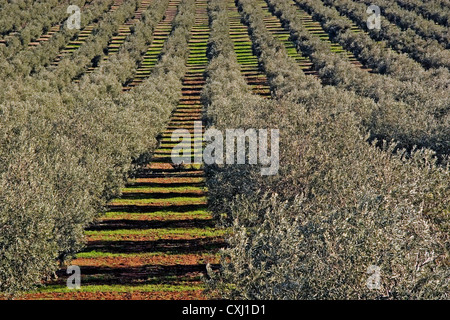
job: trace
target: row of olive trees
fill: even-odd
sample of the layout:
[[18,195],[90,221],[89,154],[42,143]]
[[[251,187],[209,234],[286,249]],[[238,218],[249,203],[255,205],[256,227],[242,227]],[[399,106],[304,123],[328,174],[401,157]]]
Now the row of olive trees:
[[[346,90],[352,91],[361,96],[373,99],[377,104],[373,106],[368,118],[364,120],[373,134],[380,138],[393,139],[399,140],[406,147],[418,146],[431,148],[440,154],[448,154],[450,132],[447,124],[450,116],[449,111],[448,89],[438,89],[425,86],[419,81],[402,81],[383,75],[369,73],[351,64],[345,57],[331,52],[329,46],[318,38],[310,34],[303,24],[293,4],[288,0],[267,0],[273,10],[291,30],[292,38],[301,52],[310,57],[321,78],[324,82]],[[255,23],[259,18],[254,18]]]
[[[449,49],[450,47],[450,35],[447,28],[444,26],[438,25],[433,21],[428,20],[413,12],[401,8],[395,1],[377,0],[377,4],[380,8],[382,15],[391,22],[397,25],[403,30],[410,29],[414,30],[418,35],[427,40],[435,40],[441,44],[444,48]],[[373,2],[364,0],[360,0],[356,2],[362,2],[369,6]]]
[[[437,41],[425,40],[419,36],[412,30],[402,30],[385,19],[381,19],[381,30],[367,30],[367,20],[368,16],[366,12],[367,6],[363,4],[354,2],[350,0],[336,0],[334,1],[324,0],[325,3],[336,8],[339,12],[349,17],[360,27],[367,31],[372,38],[377,41],[384,41],[396,51],[406,53],[411,57],[422,64],[425,68],[437,68],[441,67],[450,68],[450,52],[442,47]],[[306,9],[311,8],[311,6],[319,2],[306,0],[299,1],[295,0]]]
[[430,19],[434,21],[439,24],[449,27],[450,25],[450,9],[440,5],[439,2],[432,1],[428,2],[424,2],[419,0],[396,0],[398,4],[402,7],[415,12],[421,15],[425,18]]
[[[244,88],[230,39],[222,35],[228,28],[226,7],[221,0],[213,0],[209,6],[212,30],[209,54],[208,80],[204,95],[209,118],[217,128],[280,128],[280,170],[278,175],[263,178],[253,166],[213,166],[208,169],[208,187],[213,189],[210,207],[217,217],[224,215],[233,230],[228,247],[222,253],[222,267],[218,273],[210,272],[209,288],[211,292],[226,298],[252,299],[393,299],[448,298],[449,286],[448,253],[448,236],[440,228],[444,226],[430,221],[427,217],[432,211],[443,212],[448,209],[448,170],[435,165],[429,150],[415,151],[408,160],[399,153],[392,153],[393,146],[387,144],[381,149],[367,143],[365,129],[356,115],[348,107],[353,95],[330,87],[321,87],[293,65],[283,47],[266,31],[252,28],[251,32],[259,34],[258,48],[271,64],[270,71],[280,70],[277,81],[283,82],[281,74],[289,75],[291,81],[309,82],[293,94],[304,96],[301,101],[292,101],[288,95],[272,101],[253,96]],[[257,9],[251,1],[239,0],[244,17]]]
[[[220,130],[254,127],[253,120],[257,111],[268,107],[273,101],[252,94],[242,74],[236,56],[231,38],[226,9],[227,3],[222,1],[208,1],[208,12],[210,20],[210,33],[207,54],[210,61],[206,69],[206,83],[202,95],[203,103],[207,106],[205,116],[206,126]],[[247,176],[253,169],[247,166],[214,166],[205,167],[207,177],[208,193],[208,203],[216,220],[225,225],[231,224],[233,218],[227,208],[227,202],[234,198],[237,194],[254,192],[255,186],[247,185]],[[247,106],[246,111],[250,113],[244,118],[239,110],[243,105]],[[230,184],[223,184],[227,177],[233,180]]]
[[[58,25],[62,26],[63,24],[69,16],[67,10],[69,2],[64,1],[52,8],[51,2],[45,1],[37,4],[42,7],[40,11],[33,11],[33,19],[23,25],[25,26],[18,31],[17,34],[11,37],[6,37],[6,42],[9,47],[14,47],[15,50],[26,48],[30,42],[49,30],[53,26]],[[84,10],[83,6],[87,3],[83,0],[76,0],[69,4],[71,5],[76,5]],[[24,12],[28,12],[26,7],[14,12],[14,18]]]
[[100,215],[109,198],[117,195],[129,174],[144,158],[142,154],[151,153],[157,145],[156,136],[169,120],[171,110],[175,108],[181,93],[181,73],[186,60],[189,31],[193,24],[195,8],[195,0],[186,0],[181,3],[173,25],[174,29],[154,72],[141,88],[122,94],[121,82],[112,65],[101,73],[93,73],[78,85],[55,87],[44,77],[17,79],[5,84],[0,109],[0,293],[13,294],[32,288],[57,268],[57,261],[69,260],[84,244],[83,230]]
[[[399,147],[409,146],[409,150],[417,149],[413,140],[417,138],[414,134],[420,126],[424,127],[424,123],[428,124],[424,118],[421,123],[405,112],[405,105],[401,103],[394,105],[399,108],[390,110],[388,105],[377,103],[369,99],[357,95],[353,92],[330,86],[322,86],[317,80],[310,76],[305,76],[295,61],[287,56],[284,46],[278,41],[273,36],[266,28],[263,21],[261,8],[250,0],[236,0],[244,21],[248,23],[255,50],[259,57],[261,66],[264,68],[275,96],[290,101],[307,105],[309,111],[322,103],[327,106],[346,110],[352,113],[355,118],[359,120],[364,129],[363,134],[378,135],[390,141],[395,141]],[[442,132],[431,132],[432,139],[427,135],[418,137],[430,142],[431,148],[418,144],[426,150],[434,150],[432,157],[436,157],[436,150],[440,151],[441,144],[432,144],[434,138],[440,141],[444,146],[448,146],[448,141],[444,140],[448,135],[448,128],[441,124]],[[436,218],[438,222],[445,221],[446,210],[440,210],[438,205],[433,213],[429,212],[430,217]],[[444,147],[441,156],[443,169],[448,165],[448,147]],[[418,112],[413,115],[417,117],[422,115]],[[446,201],[442,201],[442,205],[447,205]],[[336,106],[343,103],[340,107]]]
[[[346,87],[350,90],[358,91],[362,95],[369,96],[377,101],[388,99],[404,102],[410,104],[417,104],[419,108],[429,109],[444,110],[448,109],[449,105],[447,99],[447,85],[443,83],[436,87],[429,87],[428,85],[431,81],[423,80],[418,73],[414,79],[400,79],[388,73],[389,77],[370,74],[365,71],[350,67],[348,73],[358,73],[354,75],[338,74],[335,78],[341,78],[352,83]],[[283,22],[290,29],[293,39],[297,44],[298,48],[306,55],[312,58],[318,69],[326,67],[328,63],[332,63],[324,57],[329,53],[330,49],[328,45],[309,32],[302,22],[300,17],[291,1],[279,0],[267,0],[271,9]],[[338,26],[343,20],[327,21],[326,31],[333,33],[339,33],[341,30]],[[359,79],[345,79],[354,76]],[[358,88],[358,82],[360,87],[364,87],[365,91]],[[349,29],[350,25],[346,24],[344,28]],[[359,77],[363,77],[361,84]],[[434,75],[433,80],[437,79]],[[340,55],[334,55],[336,58]]]
[[[383,76],[371,75],[357,68],[337,54],[333,54],[325,43],[304,33],[298,35],[297,44],[303,46],[308,46],[305,53],[310,55],[322,78],[340,89],[348,90],[347,94],[352,97],[348,102],[348,107],[360,117],[362,122],[372,134],[372,138],[393,139],[398,140],[402,147],[412,148],[413,145],[432,148],[440,154],[444,155],[448,150],[448,129],[445,125],[446,114],[440,116],[438,110],[445,109],[446,98],[435,100],[441,104],[428,103],[429,109],[417,105],[414,100],[405,102],[401,101],[397,96],[392,97],[392,92],[395,88],[386,87],[382,81],[390,81]],[[285,49],[277,44],[267,32],[263,21],[261,8],[254,4],[239,1],[242,10],[244,3],[248,9],[243,11],[245,20],[250,26],[255,47],[259,53],[262,64],[268,74],[273,89],[278,97],[288,96],[294,101],[305,101],[303,87],[313,86],[320,87],[318,83],[307,77],[303,79],[298,78],[299,66],[292,60],[282,69],[274,67],[274,63],[268,55],[262,52],[274,52],[280,54]],[[302,30],[302,23],[298,21],[294,8],[284,1],[277,1],[279,5],[286,4],[285,14],[291,13],[292,20],[297,22],[293,25],[296,30]],[[408,84],[391,80],[402,88],[407,88]],[[424,101],[430,101],[430,96],[422,95]],[[425,90],[416,85],[419,90],[418,95]],[[318,95],[317,99],[324,99],[323,95]],[[435,119],[438,115],[442,119]],[[353,91],[357,94],[349,94]],[[407,95],[402,97],[409,99]],[[246,12],[252,11],[251,15]]]
[[53,61],[59,53],[68,43],[72,39],[85,27],[92,22],[103,19],[107,14],[105,13],[111,6],[114,0],[107,0],[103,1],[95,1],[87,7],[83,9],[81,16],[81,30],[74,29],[62,28],[60,31],[53,35],[51,39],[30,50],[22,45],[20,41],[15,37],[12,38],[10,43],[6,46],[0,44],[0,78],[10,78],[8,79],[26,76],[32,72],[36,72]]
[[116,10],[107,14],[104,20],[99,23],[95,30],[73,54],[65,56],[59,62],[56,68],[52,68],[51,71],[59,80],[61,82],[68,84],[75,78],[84,72],[87,68],[91,66],[93,61],[97,60],[101,61],[105,54],[105,51],[112,36],[118,33],[119,27],[127,20],[133,17],[141,1],[139,0],[130,0],[132,1],[127,1]]
[[53,12],[62,1],[60,0],[52,0],[35,2],[27,0],[20,0],[18,1],[11,2],[2,7],[2,15],[0,21],[0,34],[5,35],[11,32],[23,30],[28,24],[33,24],[37,22],[45,24],[44,20],[52,19]]
[[[155,29],[158,24],[164,17],[165,12],[168,7],[169,0],[160,0],[151,3],[147,10],[142,13],[142,18],[130,27],[131,33],[125,40],[119,49],[118,53],[111,56],[107,60],[102,62],[94,72],[102,74],[107,73],[110,77],[114,76],[123,84],[134,77],[136,73],[136,65],[140,64],[148,47],[153,41],[153,34]],[[84,74],[81,79],[89,77],[89,74]]]
[[[374,40],[364,32],[352,32],[352,24],[350,20],[341,16],[335,8],[325,6],[319,2],[304,2],[303,7],[312,13],[314,19],[320,22],[325,31],[329,34],[332,40],[337,42],[350,51],[361,61],[375,72],[388,75],[394,78],[404,81],[419,81],[423,83],[427,86],[442,88],[448,86],[450,79],[450,74],[447,68],[432,69],[426,70],[417,62],[407,56],[385,48],[381,44]],[[330,4],[329,0],[324,0],[325,4]]]

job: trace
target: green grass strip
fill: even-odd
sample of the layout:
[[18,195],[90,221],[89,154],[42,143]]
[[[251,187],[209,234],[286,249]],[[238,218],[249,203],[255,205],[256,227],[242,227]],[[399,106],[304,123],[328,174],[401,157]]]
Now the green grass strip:
[[[134,253],[115,253],[103,252],[92,250],[94,251],[83,252],[76,254],[76,258],[92,259],[99,258],[150,258],[158,256],[158,257],[181,256],[185,254],[181,254],[175,250],[173,251],[156,252]],[[206,252],[204,253],[199,253],[199,255],[207,257],[214,257],[219,258],[221,253],[212,253]]]
[[184,205],[202,203],[207,201],[207,197],[176,197],[172,198],[166,198],[162,199],[156,198],[132,199],[117,199],[110,201],[116,205],[153,205],[151,204],[172,205],[182,204]]
[[138,193],[142,192],[143,193],[147,192],[152,193],[179,193],[192,191],[195,192],[206,192],[208,188],[202,187],[194,187],[190,186],[180,187],[150,187],[142,186],[140,187],[127,187],[122,189],[123,194],[124,193]]
[[179,217],[183,217],[188,216],[193,218],[191,219],[210,219],[212,214],[205,210],[198,210],[186,212],[176,212],[168,210],[166,211],[158,211],[146,213],[140,213],[118,212],[109,212],[101,216],[106,219],[111,218],[120,218],[125,217],[129,220],[133,220],[133,216],[136,220],[140,220],[140,217],[144,216],[150,218],[156,218],[160,217],[167,219],[176,219]]
[[163,284],[137,285],[133,286],[127,285],[96,285],[84,286],[81,284],[81,289],[69,289],[65,286],[61,285],[53,285],[44,287],[37,290],[28,293],[62,293],[85,292],[138,292],[157,292],[161,291],[166,292],[174,292],[191,291],[204,290],[204,286],[194,285],[171,285]]
[[108,241],[112,241],[117,240],[117,236],[128,236],[130,235],[147,236],[145,235],[158,237],[171,236],[181,236],[204,237],[213,237],[222,236],[226,234],[226,229],[206,228],[165,228],[163,229],[122,229],[114,230],[92,231],[86,231],[85,234],[89,236],[101,237],[104,240]]

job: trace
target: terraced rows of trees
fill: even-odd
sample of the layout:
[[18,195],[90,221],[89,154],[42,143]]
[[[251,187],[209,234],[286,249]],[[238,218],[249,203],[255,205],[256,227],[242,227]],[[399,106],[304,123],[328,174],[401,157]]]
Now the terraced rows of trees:
[[[0,298],[45,299],[419,299],[447,299],[450,287],[449,248],[450,62],[448,16],[450,7],[446,1],[266,0],[180,0],[36,1],[0,1],[0,216]],[[260,164],[233,164],[175,163],[172,153],[178,142],[171,139],[178,128],[191,134],[238,128],[280,129],[278,174],[262,177]],[[367,29],[367,6],[373,3],[381,7],[381,30]],[[81,289],[73,290],[66,287],[68,265],[81,266]],[[81,29],[67,29],[67,7],[72,4],[81,7]],[[380,268],[380,283],[375,289],[367,285],[369,266]],[[196,140],[188,146],[193,160],[202,153],[207,141]]]

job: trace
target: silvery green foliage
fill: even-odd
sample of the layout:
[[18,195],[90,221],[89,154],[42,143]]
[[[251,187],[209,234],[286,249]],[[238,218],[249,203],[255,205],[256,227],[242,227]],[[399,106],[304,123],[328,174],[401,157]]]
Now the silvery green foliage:
[[[221,128],[234,127],[255,127],[280,128],[281,171],[278,176],[262,177],[250,166],[209,168],[208,182],[213,198],[209,204],[213,213],[233,228],[228,248],[222,251],[222,267],[218,273],[210,272],[207,282],[210,293],[226,298],[249,299],[448,299],[449,285],[448,252],[449,168],[436,165],[432,151],[425,149],[409,153],[399,150],[394,154],[395,145],[383,143],[378,147],[367,142],[367,136],[358,115],[346,107],[353,95],[329,88],[323,88],[311,81],[293,93],[295,100],[287,94],[269,103],[254,104],[258,99],[232,85],[243,81],[235,74],[234,60],[221,58],[221,51],[228,52],[226,39],[213,37],[210,48],[214,48],[204,97],[212,108],[208,113],[213,123]],[[278,57],[263,64],[271,77],[271,84],[289,85],[283,81],[285,75],[293,81],[305,78],[286,67],[291,66],[285,55],[263,40],[272,41],[262,30],[253,27],[258,22],[253,22],[251,30],[261,56]],[[211,1],[216,4],[210,12],[213,31],[226,29],[226,17],[218,1]],[[381,288],[373,291],[367,287],[367,268],[373,265],[381,268]],[[234,74],[233,81],[226,81],[229,95],[224,95],[217,77]],[[241,8],[249,20],[251,15],[250,1],[245,1]]]
[[[331,39],[339,43],[346,49],[352,52],[358,59],[378,73],[387,74],[392,77],[404,81],[410,81],[414,82],[419,81],[425,86],[430,86],[443,89],[447,87],[449,83],[450,77],[448,69],[444,68],[426,70],[418,63],[404,54],[400,54],[392,50],[386,50],[381,43],[374,40],[365,32],[353,32],[351,21],[345,17],[341,16],[337,10],[333,7],[328,7],[318,2],[302,2],[301,5],[304,6],[330,35]],[[325,4],[331,5],[331,2],[324,0]],[[290,6],[294,3],[290,1]]]
[[[450,66],[450,55],[449,51],[444,49],[440,44],[435,41],[429,40],[425,40],[419,36],[411,29],[403,31],[398,27],[389,23],[385,18],[381,20],[382,27],[380,31],[369,30],[368,33],[374,40],[379,41],[383,40],[396,51],[406,53],[412,58],[419,62],[426,68],[437,68],[444,67],[448,69]],[[364,29],[366,28],[367,13],[366,12],[367,7],[365,4],[357,3],[351,0],[338,0],[326,2],[330,5],[334,6],[338,11],[352,19],[357,25]],[[302,5],[308,6],[315,5],[313,1],[307,0],[297,1]]]
[[[32,39],[37,37],[41,34],[43,30],[49,29],[51,26],[60,22],[67,17],[66,11],[67,7],[66,5],[61,5],[61,1],[53,0],[35,2],[35,1],[22,0],[8,3],[1,7],[2,11],[2,15],[0,21],[0,35],[7,35],[13,32],[18,32],[18,38],[23,45],[27,45]],[[86,1],[75,0],[71,3],[82,7]]]
[[448,102],[446,90],[436,90],[425,86],[419,82],[413,83],[403,82],[384,76],[369,73],[354,66],[344,58],[331,52],[327,44],[312,36],[304,30],[293,5],[287,0],[271,0],[270,3],[292,31],[293,37],[302,53],[310,57],[323,82],[350,91],[354,91],[357,95],[327,87],[321,88],[319,83],[311,77],[304,76],[297,64],[287,56],[284,48],[266,29],[263,22],[261,9],[250,1],[238,1],[244,18],[250,26],[255,47],[277,97],[287,98],[308,103],[312,108],[318,99],[332,101],[345,96],[349,107],[357,114],[372,133],[372,137],[399,141],[402,147],[411,148],[415,145],[432,149],[445,157],[448,152],[448,138],[450,134],[448,126]]
[[[374,41],[368,40],[364,33],[355,33],[350,30],[351,24],[342,18],[335,9],[328,8],[315,2],[311,2],[311,7],[306,7],[312,10],[313,17],[319,20],[326,31],[365,62],[379,73],[389,75],[389,77],[382,77],[365,72],[347,62],[345,66],[348,75],[342,71],[335,77],[336,81],[341,78],[347,82],[352,81],[352,86],[341,85],[350,90],[358,84],[355,78],[363,77],[363,83],[358,83],[365,90],[358,90],[359,94],[371,97],[378,101],[386,98],[403,101],[410,104],[419,103],[422,108],[430,109],[432,108],[444,110],[448,108],[446,101],[448,82],[439,81],[436,73],[426,72],[420,66],[408,59],[391,51],[376,45]],[[301,51],[312,59],[320,67],[326,66],[328,62],[323,56],[330,53],[330,48],[317,37],[313,36],[304,26],[292,1],[278,0],[267,1],[271,7],[272,11],[289,27],[292,33],[292,37]],[[333,59],[345,61],[340,55],[332,54]],[[413,71],[414,77],[410,77]]]
[[[381,14],[387,19],[398,26],[403,30],[405,30],[409,28],[413,30],[424,39],[436,40],[439,43],[446,49],[450,48],[449,40],[450,36],[448,29],[443,26],[436,24],[432,21],[425,19],[421,16],[415,13],[402,8],[394,1],[381,0],[377,2],[381,9]],[[366,5],[370,5],[369,1],[361,0],[357,2],[365,3]]]
[[[448,232],[448,217],[444,216],[448,208],[448,169],[443,170],[434,164],[430,153],[416,152],[412,160],[402,160],[400,156],[392,156],[392,148],[381,150],[368,144],[358,132],[358,124],[350,113],[342,112],[307,112],[301,105],[279,104],[275,111],[285,119],[299,119],[294,122],[263,114],[253,120],[259,126],[262,117],[267,125],[279,125],[282,130],[280,175],[267,179],[242,168],[239,176],[220,173],[215,175],[215,199],[222,189],[223,202],[211,203],[213,211],[229,214],[228,219],[233,221],[233,236],[230,240],[230,249],[224,251],[221,273],[210,281],[211,291],[219,289],[226,298],[265,299],[398,299],[447,298],[449,271],[444,262],[448,259]],[[368,290],[365,284],[368,276],[365,272],[370,265],[378,265],[382,271],[382,288],[377,291]],[[268,200],[262,193],[278,196]],[[231,197],[228,190],[235,190],[235,196]]]
[[100,216],[108,200],[118,195],[130,173],[134,172],[144,154],[151,154],[156,147],[156,136],[165,126],[180,97],[181,81],[188,51],[189,31],[194,22],[195,0],[184,0],[174,21],[174,29],[153,74],[138,88],[122,95],[122,80],[113,63],[124,63],[123,58],[113,61],[100,73],[94,72],[77,84],[58,80],[50,73],[43,72],[33,77],[0,81],[4,88],[0,94],[0,293],[5,294],[15,294],[33,287],[58,268],[57,261],[68,260],[84,246],[84,229]]
[[[8,46],[0,46],[0,64],[1,62],[0,74],[2,77],[15,78],[25,76],[33,72],[37,72],[41,70],[42,66],[50,64],[56,57],[59,52],[80,30],[70,30],[66,28],[62,28],[58,33],[54,34],[50,40],[40,44],[39,46],[30,50],[20,41],[18,37],[12,37],[8,42]],[[112,4],[114,0],[107,0],[105,1],[94,1],[87,7],[83,9],[81,17],[81,30],[90,23],[97,19],[101,20],[109,14],[105,13]],[[68,8],[64,6],[64,12]]]
[[120,26],[127,20],[133,17],[135,11],[138,6],[140,1],[136,0],[131,0],[123,3],[117,10],[108,13],[103,21],[101,21],[95,31],[85,41],[82,46],[71,55],[63,58],[52,72],[60,82],[66,81],[68,83],[85,71],[87,67],[91,66],[93,61],[97,58],[103,57],[103,51],[107,46],[112,36],[118,32]]
[[[131,33],[119,49],[118,53],[111,56],[108,60],[103,62],[95,72],[102,74],[106,74],[117,77],[120,82],[124,84],[130,79],[134,77],[136,70],[136,65],[141,62],[149,44],[153,42],[153,33],[157,25],[162,19],[167,8],[169,0],[164,0],[160,1],[156,1],[151,3],[147,10],[143,12],[142,19],[132,26],[131,27]],[[90,75],[84,75],[87,77]]]
[[446,7],[440,4],[439,1],[433,1],[425,2],[418,0],[397,0],[396,2],[402,7],[415,12],[421,15],[425,18],[435,21],[435,22],[448,27],[450,26],[450,7]]
[[[206,112],[206,121],[208,126],[221,130],[229,128],[256,128],[254,120],[258,113],[273,102],[252,94],[241,72],[229,33],[229,24],[226,9],[227,3],[219,0],[215,0],[208,3],[208,10],[211,27],[207,54],[210,60],[206,71],[207,77],[202,96],[204,103],[207,107]],[[259,188],[247,176],[252,175],[260,175],[255,166],[215,165],[205,167],[207,177],[208,193],[208,202],[216,219],[226,226],[233,220],[227,204],[238,194],[253,194]],[[248,114],[244,117],[240,110],[244,110]],[[260,128],[267,128],[262,122]]]
[[[307,212],[307,206],[299,198],[290,203],[280,201],[277,196],[245,199],[238,197],[231,207],[236,218],[229,249],[223,253],[221,274],[210,279],[211,290],[220,290],[225,298],[238,299],[394,299],[448,299],[449,281],[449,270],[442,265],[442,250],[429,225],[419,211],[397,206],[393,211],[386,212],[383,201],[376,195],[361,193],[355,207],[319,212]],[[380,288],[376,290],[370,289],[366,285],[368,277],[367,270],[370,265],[380,266]]]

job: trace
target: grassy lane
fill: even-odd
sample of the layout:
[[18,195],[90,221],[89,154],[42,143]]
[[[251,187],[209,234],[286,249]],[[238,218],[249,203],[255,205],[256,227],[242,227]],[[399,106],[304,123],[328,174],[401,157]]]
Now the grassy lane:
[[[103,57],[103,61],[107,60],[114,54],[118,52],[120,47],[126,40],[129,35],[131,35],[132,26],[140,20],[141,20],[143,12],[147,9],[154,0],[143,0],[135,12],[133,17],[120,26],[119,26],[117,35],[114,35],[109,42],[106,50],[107,54]],[[94,65],[88,67],[86,73],[91,73],[100,66],[100,61]],[[84,74],[81,74],[76,78],[78,79]]]
[[142,62],[138,68],[135,77],[129,81],[124,88],[124,91],[127,91],[143,82],[150,74],[153,68],[158,60],[165,43],[170,34],[172,27],[172,23],[177,13],[177,9],[179,5],[181,0],[171,0],[164,15],[164,18],[158,25],[155,29],[153,36],[153,40],[147,51],[144,56]]
[[[344,49],[341,45],[335,42],[332,42],[330,35],[325,31],[319,22],[314,20],[312,16],[305,11],[298,7],[297,8],[298,13],[302,20],[306,30],[308,30],[312,35],[319,37],[323,41],[329,44],[331,51],[337,53],[341,53],[350,61],[355,65],[359,67],[368,71],[371,71],[371,69],[365,67],[356,57],[353,53],[349,51]],[[353,22],[351,22],[352,26],[351,30],[355,33],[364,32],[356,26]]]
[[[54,35],[61,31],[63,27],[65,22],[67,21],[67,17],[64,17],[64,19],[58,23],[49,28],[49,30],[44,33],[40,36],[34,40],[28,43],[28,48],[33,48],[40,45],[45,42],[49,41]],[[81,9],[81,12],[86,9],[91,5],[92,1],[86,1],[84,5]],[[64,4],[64,7],[66,7],[70,4]]]
[[[80,266],[82,275],[80,290],[70,290],[66,288],[64,270],[60,270],[59,279],[37,292],[28,294],[26,298],[43,299],[206,299],[202,294],[204,287],[201,277],[206,271],[206,263],[216,267],[218,263],[217,251],[224,243],[225,230],[216,228],[211,216],[206,209],[207,191],[204,185],[204,173],[200,163],[187,167],[176,167],[171,164],[168,151],[173,147],[173,142],[163,138],[152,162],[145,167],[123,190],[123,196],[110,202],[108,213],[86,232],[88,243],[86,249],[70,264]],[[205,82],[204,71],[208,62],[206,54],[209,31],[206,0],[197,0],[195,20],[189,43],[190,54],[187,63],[187,70],[183,83],[182,96],[165,133],[169,134],[176,128],[192,128],[194,120],[202,119],[202,107],[200,99],[200,93]]]
[[251,40],[248,33],[248,27],[242,23],[238,12],[233,0],[227,0],[227,9],[230,28],[230,37],[233,42],[238,62],[241,67],[241,72],[247,83],[252,89],[253,93],[267,97],[271,97],[270,89],[266,75],[259,65],[257,56],[253,52]]
[[[72,54],[81,47],[86,40],[90,37],[98,25],[98,22],[93,22],[85,27],[80,32],[75,39],[69,42],[66,46],[54,60],[51,64],[52,67],[56,67],[63,58],[67,56]],[[106,14],[111,13],[117,10],[124,2],[124,0],[115,0],[109,10]]]
[[[316,76],[317,74],[314,70],[313,64],[309,58],[301,55],[301,52],[296,49],[296,45],[291,41],[289,29],[282,25],[280,19],[273,15],[269,9],[266,1],[262,0],[256,0],[256,2],[262,9],[265,16],[264,21],[267,28],[278,40],[284,44],[289,56],[297,62],[305,74],[311,74]],[[346,50],[339,44],[332,42],[328,33],[326,33],[319,23],[313,20],[312,16],[297,7],[297,10],[305,27],[310,33],[329,45],[331,51],[340,54],[347,59],[353,64],[363,69],[365,69],[352,53]]]
[[264,21],[267,29],[273,34],[275,38],[279,40],[285,47],[289,57],[293,58],[300,66],[302,70],[305,74],[316,74],[312,69],[312,63],[309,58],[303,56],[296,50],[296,46],[290,39],[290,35],[289,30],[283,27],[279,19],[271,14],[267,5],[264,0],[256,1],[256,2],[261,8],[264,14]]

